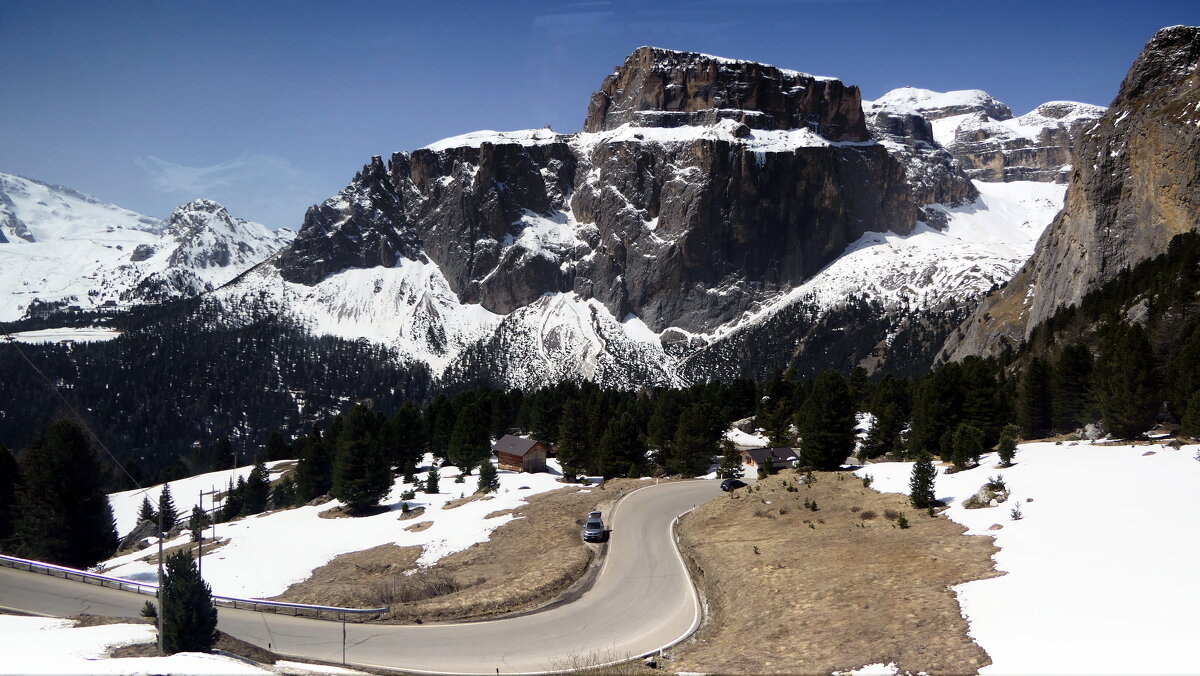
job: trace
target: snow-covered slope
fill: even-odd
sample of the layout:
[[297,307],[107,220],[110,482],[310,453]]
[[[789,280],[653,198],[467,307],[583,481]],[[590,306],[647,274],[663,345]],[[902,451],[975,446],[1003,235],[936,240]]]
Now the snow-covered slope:
[[269,256],[293,238],[291,230],[270,231],[264,226],[231,217],[222,206],[210,200],[198,200],[178,207],[165,222],[123,209],[70,189],[0,173],[0,321],[18,320],[40,304],[57,304],[87,308],[109,304],[124,305],[190,296],[218,287]]
[[[463,484],[453,483],[460,471],[452,466],[440,467],[442,493],[428,494],[421,491],[432,457],[427,455],[417,483],[410,485],[397,478],[381,514],[350,519],[327,519],[318,515],[341,504],[336,500],[258,515],[216,526],[216,536],[228,542],[204,561],[204,575],[216,594],[246,598],[266,598],[283,593],[290,585],[307,579],[313,571],[339,555],[387,544],[424,547],[417,565],[429,566],[448,555],[489,539],[492,531],[516,517],[508,514],[486,518],[490,514],[519,507],[532,495],[573,486],[561,483],[556,461],[550,460],[551,473],[522,473],[498,470],[500,489],[489,497],[446,508],[448,502],[474,491],[477,474],[466,478]],[[180,513],[188,514],[198,498],[198,491],[215,485],[219,491],[230,476],[246,476],[250,467],[172,482],[172,494]],[[128,579],[153,582],[157,575],[156,563],[142,560],[154,551],[148,549],[119,556],[102,564],[107,574]],[[129,491],[109,496],[122,535],[132,528],[141,499],[148,494],[153,503],[162,488],[156,485],[143,491]],[[405,504],[412,509],[424,508],[425,512],[411,523],[432,522],[420,531],[407,530],[396,521]],[[169,547],[186,543],[191,535],[187,533],[165,544]],[[401,501],[400,495],[415,489],[416,498]],[[296,547],[299,533],[304,533],[304,546]]]
[[[1200,478],[1200,446],[1102,445],[1083,442],[1021,444],[1012,467],[1000,469],[994,454],[984,454],[977,468],[936,476],[935,496],[950,505],[945,515],[968,528],[968,535],[993,535],[999,550],[993,558],[1002,576],[962,584],[954,587],[972,637],[993,661],[981,674],[1072,674],[1189,673],[1195,671],[1195,605],[1200,596],[1200,578],[1195,573],[1195,563],[1200,557],[1200,540],[1194,536],[1200,526],[1200,493],[1194,489]],[[873,489],[908,494],[912,462],[870,464],[856,473],[873,476]],[[1002,476],[1013,497],[998,506],[967,510],[961,504],[993,476]],[[1013,519],[1012,509],[1018,509],[1022,518]]]

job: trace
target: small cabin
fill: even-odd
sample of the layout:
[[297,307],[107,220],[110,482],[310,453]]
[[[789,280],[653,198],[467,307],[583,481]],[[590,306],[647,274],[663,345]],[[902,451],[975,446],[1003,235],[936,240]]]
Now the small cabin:
[[797,456],[794,448],[786,447],[767,447],[765,448],[754,448],[741,451],[743,464],[756,467],[762,466],[769,457],[774,470],[796,467],[797,462]]
[[499,469],[521,472],[543,472],[547,470],[548,449],[546,445],[536,440],[510,435],[504,435],[492,446],[492,452],[496,456]]

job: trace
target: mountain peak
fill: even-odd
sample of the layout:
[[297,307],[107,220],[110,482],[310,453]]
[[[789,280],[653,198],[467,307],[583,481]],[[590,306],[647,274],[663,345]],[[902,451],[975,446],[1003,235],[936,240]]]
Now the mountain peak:
[[610,130],[626,124],[637,127],[710,126],[724,119],[734,119],[752,129],[796,129],[806,127],[832,141],[863,141],[869,138],[862,113],[860,92],[856,86],[848,86],[833,78],[824,78],[760,63],[646,46],[635,49],[620,67],[607,77],[591,98],[584,130],[590,132]]
[[902,87],[891,90],[874,100],[873,106],[887,109],[897,112],[908,112],[920,114],[930,121],[966,114],[983,112],[989,117],[996,120],[1006,120],[1013,117],[1011,109],[983,90],[975,89],[940,92],[914,87]]

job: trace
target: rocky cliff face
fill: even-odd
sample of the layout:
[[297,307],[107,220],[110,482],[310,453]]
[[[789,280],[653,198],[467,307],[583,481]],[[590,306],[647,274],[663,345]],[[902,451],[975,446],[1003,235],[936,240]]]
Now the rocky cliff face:
[[1078,140],[1093,127],[1104,112],[1103,108],[1080,103],[1059,101],[1042,104],[1026,115],[999,121],[982,113],[969,116],[957,125],[947,148],[961,164],[965,173],[972,178],[991,181],[1033,180],[1047,182],[1066,183],[1073,167]]
[[349,267],[395,266],[400,259],[435,262],[460,300],[506,315],[548,293],[570,292],[600,301],[617,318],[633,313],[657,332],[672,326],[691,331],[707,331],[744,313],[755,303],[806,280],[868,230],[910,231],[919,216],[903,165],[882,145],[869,141],[856,87],[759,64],[641,47],[594,94],[583,134],[562,135],[546,131],[469,134],[410,153],[395,153],[386,164],[377,157],[337,197],[309,210],[297,241],[275,261],[284,280],[311,285]]
[[[959,161],[937,143],[930,122],[921,114],[903,111],[895,111],[879,106],[871,106],[867,112],[867,123],[872,135],[892,153],[905,168],[911,196],[915,203],[922,206],[937,203],[949,205],[960,205],[978,198],[978,192],[962,170]],[[937,212],[926,211],[923,220],[938,225]]]
[[902,88],[886,93],[867,108],[868,116],[921,117],[930,122],[930,131],[936,143],[947,151],[968,178],[987,181],[1033,181],[1065,183],[1074,162],[1076,144],[1085,132],[1092,127],[1104,112],[1104,108],[1076,102],[1058,101],[1045,103],[1025,115],[1014,117],[1007,106],[980,90],[966,90],[941,93],[912,88]]
[[1080,142],[1063,210],[1039,240],[1034,256],[1005,288],[991,294],[969,320],[948,340],[942,357],[954,360],[972,354],[994,354],[1025,337],[1060,307],[1078,304],[1084,295],[1126,268],[1162,252],[1173,235],[1196,228],[1200,220],[1200,28],[1180,26],[1159,30],[1135,61],[1110,108]]
[[695,53],[642,47],[630,54],[623,65],[607,77],[591,98],[584,132],[597,132],[615,129],[623,125],[658,127],[712,124],[722,119],[732,119],[752,129],[790,129],[807,128],[832,141],[863,141],[869,139],[863,116],[859,89],[832,78],[823,78],[754,62],[728,59]]

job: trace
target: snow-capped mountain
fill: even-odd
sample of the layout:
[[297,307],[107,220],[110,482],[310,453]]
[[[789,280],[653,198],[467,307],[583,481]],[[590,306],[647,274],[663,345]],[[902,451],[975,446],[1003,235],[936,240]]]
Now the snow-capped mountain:
[[119,306],[193,296],[222,285],[274,253],[294,237],[288,229],[272,232],[262,225],[231,217],[221,205],[211,200],[199,200],[177,207],[165,222],[99,200],[76,190],[0,173],[0,321],[12,321],[54,308]]
[[[968,179],[918,105],[895,111],[877,102],[864,113],[858,90],[835,79],[688,52],[639,47],[593,94],[583,132],[563,135],[547,129],[470,133],[369,163],[339,195],[309,209],[297,239],[276,257],[211,296],[214,302],[295,318],[317,333],[384,343],[450,382],[481,381],[525,387],[583,377],[621,386],[670,384],[749,373],[752,367],[720,357],[730,343],[749,353],[778,339],[783,321],[792,344],[763,347],[759,360],[781,367],[805,359],[806,346],[848,305],[867,302],[872,329],[843,325],[879,364],[913,315],[962,308],[1015,273],[1062,202],[1063,187],[1029,180],[997,185]],[[1008,109],[997,102],[982,109],[1001,116]],[[866,356],[859,349],[846,357],[854,364]],[[945,108],[969,117],[975,108]]]

